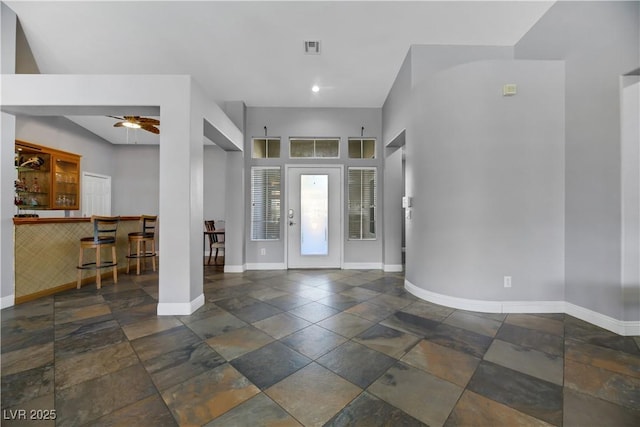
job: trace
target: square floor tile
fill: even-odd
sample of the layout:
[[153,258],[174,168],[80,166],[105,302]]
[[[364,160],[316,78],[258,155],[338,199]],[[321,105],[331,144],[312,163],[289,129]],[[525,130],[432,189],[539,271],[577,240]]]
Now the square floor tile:
[[434,343],[426,340],[422,340],[407,353],[401,360],[407,364],[425,371],[462,387],[465,387],[475,371],[481,359]]
[[242,320],[248,323],[252,323],[272,316],[282,312],[280,309],[256,299],[248,297],[246,296],[216,301],[215,304]]
[[58,360],[55,365],[55,374],[56,388],[61,389],[69,387],[122,369],[140,363],[138,358],[129,342],[123,342],[117,344],[93,351],[83,353]]
[[467,389],[495,401],[499,402],[519,411],[554,425],[562,425],[562,387],[552,383],[538,379],[511,369],[488,362],[482,361],[468,384]]
[[304,425],[308,427],[321,426],[358,395],[362,390],[349,382],[316,363],[312,363],[266,390],[266,394]]
[[564,322],[549,318],[537,316],[532,314],[510,314],[505,318],[505,323],[519,326],[535,330],[546,333],[560,336],[564,336]]
[[290,310],[296,307],[304,305],[312,302],[312,300],[293,294],[287,294],[270,299],[264,301],[266,303],[276,307],[281,310],[286,311]]
[[226,362],[226,360],[205,343],[202,342],[190,345],[179,348],[143,362],[145,367],[151,375],[153,381],[157,388],[161,391],[171,387],[187,379],[214,368]]
[[235,359],[230,362],[234,367],[260,389],[264,389],[278,382],[310,363],[310,359],[295,351],[280,342],[276,341],[250,353],[248,353]]
[[148,426],[149,427],[168,427],[177,426],[176,422],[162,399],[157,393],[146,398],[117,410],[91,422],[91,427],[133,426],[140,427]]
[[287,312],[313,323],[317,322],[332,316],[340,312],[340,311],[323,304],[313,302],[305,305],[299,306]]
[[514,409],[468,390],[466,390],[455,407],[444,427],[460,427],[473,425],[482,426],[516,426],[549,427],[553,425],[518,411]]
[[627,408],[569,389],[565,389],[564,396],[564,412],[563,427],[603,426],[630,427],[637,427],[640,421],[640,408],[632,409]]
[[638,378],[640,378],[640,356],[636,356],[622,351],[617,351],[610,348],[572,340],[566,340],[565,353],[565,357],[574,361],[626,375]]
[[443,380],[425,372],[398,362],[393,366],[379,379],[369,387],[368,391],[381,399],[398,408],[429,426],[439,426],[443,425],[462,393],[463,388]]
[[396,310],[366,302],[363,302],[345,310],[345,313],[353,314],[373,322],[378,322],[386,318],[395,312]]
[[206,340],[209,345],[227,360],[229,361],[259,348],[274,341],[274,338],[252,326],[246,326]]
[[297,427],[302,425],[262,392],[206,424],[205,427],[258,426]]
[[560,336],[546,333],[523,327],[510,324],[504,323],[498,332],[496,338],[524,347],[538,350],[554,356],[558,356],[562,357],[564,354],[564,339]]
[[563,385],[563,358],[549,355],[545,353],[495,339],[484,356],[484,359],[502,366],[512,369],[561,386]]
[[123,330],[129,340],[132,340],[176,327],[183,326],[182,322],[172,316],[158,316],[158,317],[123,326]]
[[163,399],[179,425],[203,425],[226,412],[259,393],[258,388],[250,382],[229,364],[224,364],[205,372],[162,392]]
[[401,358],[408,351],[421,339],[417,337],[379,324],[377,324],[352,339],[357,342],[375,350],[381,352],[397,359]]
[[493,338],[463,329],[444,324],[441,324],[425,333],[425,339],[455,350],[461,351],[476,357],[481,358],[485,353],[491,344]]
[[359,301],[351,297],[339,294],[332,294],[316,301],[320,303],[328,306],[340,311],[345,310],[359,303]]
[[401,311],[400,310],[379,323],[384,326],[385,326],[418,336],[419,337],[424,337],[440,324],[439,322]]
[[56,425],[75,425],[90,424],[94,420],[113,411],[124,407],[157,393],[149,376],[142,366],[138,363],[118,371],[56,391]]
[[330,330],[345,337],[350,338],[362,332],[372,326],[374,323],[360,317],[346,313],[340,313],[317,323],[318,325]]
[[607,401],[633,409],[640,407],[640,379],[574,361],[566,358],[564,375],[565,381],[565,388],[573,390],[606,400]]
[[224,311],[219,314],[191,323],[187,324],[187,327],[193,331],[201,338],[205,340],[228,332],[237,329],[248,326],[246,325],[248,324],[230,313]]
[[410,416],[397,408],[366,392],[364,392],[353,401],[345,408],[333,417],[325,426],[329,427],[348,426],[371,427],[393,427],[397,426],[410,427],[427,427],[425,424]]
[[254,323],[253,326],[263,331],[274,338],[279,339],[310,325],[310,323],[298,317],[286,313],[282,313]]
[[15,407],[21,404],[54,392],[54,363],[46,365],[12,374],[6,375],[2,375],[1,382],[1,387],[2,391],[1,398],[1,405],[3,409],[8,408]]
[[346,338],[321,327],[315,325],[311,325],[282,339],[281,342],[309,358],[314,359],[330,351],[334,348],[345,342]]
[[501,321],[491,319],[461,311],[455,311],[444,320],[444,323],[453,326],[468,330],[479,334],[494,337],[502,325]]
[[180,326],[133,340],[131,343],[141,361],[144,361],[159,356],[172,351],[176,349],[196,344],[200,342],[201,338],[196,335],[193,331],[185,326]]
[[380,377],[389,367],[396,363],[396,359],[390,357],[359,344],[349,341],[323,356],[316,361],[346,379],[364,389]]

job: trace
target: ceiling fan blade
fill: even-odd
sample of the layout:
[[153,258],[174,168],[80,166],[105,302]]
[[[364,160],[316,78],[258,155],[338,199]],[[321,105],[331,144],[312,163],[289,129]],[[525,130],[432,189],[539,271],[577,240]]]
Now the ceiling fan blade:
[[155,134],[159,134],[160,133],[159,129],[151,125],[143,124],[141,126],[142,129]]
[[114,118],[114,119],[121,120],[125,120],[125,118],[121,117],[114,116],[110,115],[105,116],[107,117]]
[[139,117],[137,120],[137,122],[141,124],[141,125],[144,124],[156,126],[160,124],[160,121],[156,119],[151,118]]

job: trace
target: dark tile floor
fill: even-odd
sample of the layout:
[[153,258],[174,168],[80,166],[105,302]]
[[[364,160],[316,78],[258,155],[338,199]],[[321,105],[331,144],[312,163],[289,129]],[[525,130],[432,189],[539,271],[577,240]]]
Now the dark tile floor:
[[[418,300],[403,290],[403,275],[371,271],[252,271],[241,274],[225,274],[215,267],[205,267],[206,305],[190,316],[156,316],[157,274],[121,275],[117,286],[107,281],[99,291],[93,285],[2,310],[2,425],[121,426],[205,425],[210,426],[322,426],[468,426],[640,426],[640,338],[619,336],[564,314],[483,314],[451,309]],[[55,409],[56,421],[18,420],[48,415]]]

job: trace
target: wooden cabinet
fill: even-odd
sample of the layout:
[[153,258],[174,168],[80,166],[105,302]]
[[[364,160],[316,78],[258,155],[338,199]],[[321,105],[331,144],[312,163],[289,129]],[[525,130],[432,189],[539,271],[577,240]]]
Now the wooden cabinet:
[[16,168],[15,195],[15,203],[19,210],[78,210],[80,202],[80,156],[75,154],[53,149],[24,141],[17,140],[15,146],[15,164]]

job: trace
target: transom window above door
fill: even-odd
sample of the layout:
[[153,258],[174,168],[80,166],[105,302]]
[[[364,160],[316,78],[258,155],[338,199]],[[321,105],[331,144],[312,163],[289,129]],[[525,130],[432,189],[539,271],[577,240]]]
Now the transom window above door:
[[374,159],[376,156],[376,140],[372,138],[349,138],[348,143],[348,158],[370,159]]
[[253,138],[252,150],[252,158],[256,159],[273,158],[280,158],[280,138]]
[[305,158],[309,159],[320,158],[340,158],[340,138],[290,138],[290,158]]

